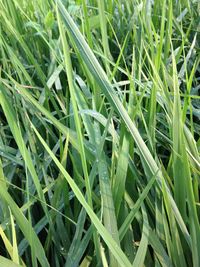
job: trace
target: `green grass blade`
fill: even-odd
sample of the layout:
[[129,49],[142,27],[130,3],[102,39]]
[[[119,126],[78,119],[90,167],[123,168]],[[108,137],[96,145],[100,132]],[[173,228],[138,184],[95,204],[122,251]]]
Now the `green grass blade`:
[[[33,245],[35,250],[37,251],[37,255],[36,255],[42,267],[48,267],[50,266],[47,259],[43,248],[37,236],[33,230],[30,232],[29,222],[28,221],[23,214],[19,208],[13,200],[9,193],[1,186],[0,189],[0,194],[1,198],[5,201],[10,208],[12,212],[16,219],[17,224],[18,224],[22,232],[28,241],[29,243]],[[33,243],[32,241],[33,238]]]
[[131,266],[131,265],[127,258],[108,232],[99,220],[98,218],[90,207],[82,194],[80,190],[74,181],[55,156],[50,149],[39,133],[34,126],[33,124],[32,126],[38,138],[43,145],[45,149],[49,154],[62,173],[65,178],[68,182],[74,193],[79,201],[85,209],[91,220],[94,225],[99,233],[102,237],[121,266],[127,266],[127,267]]

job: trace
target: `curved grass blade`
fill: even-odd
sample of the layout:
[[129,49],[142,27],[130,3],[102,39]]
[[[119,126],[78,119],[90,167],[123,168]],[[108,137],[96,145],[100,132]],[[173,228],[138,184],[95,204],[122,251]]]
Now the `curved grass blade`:
[[[30,244],[32,245],[34,250],[38,252],[37,253],[36,256],[42,267],[48,267],[50,266],[47,259],[43,248],[36,234],[29,226],[30,225],[28,221],[23,214],[19,208],[10,195],[1,184],[0,189],[0,196],[7,204],[10,208],[12,212],[12,213],[16,219],[16,223],[19,225],[20,229],[29,243]],[[5,265],[7,264],[3,265],[1,266],[3,267],[7,266]],[[11,266],[13,265],[8,265]]]
[[[22,133],[20,129],[17,124],[17,118],[13,108],[9,102],[8,99],[5,89],[1,85],[0,88],[0,103],[2,107],[12,133],[17,144],[19,148],[21,154],[29,171],[31,175],[36,188],[40,199],[45,203],[45,200],[44,195],[42,191],[41,185],[38,177],[33,163],[30,155],[28,149],[27,149],[23,139]],[[42,204],[44,211],[46,211],[46,206]]]
[[55,163],[67,181],[74,193],[77,198],[81,204],[85,209],[95,227],[104,240],[107,245],[121,266],[131,267],[132,266],[126,256],[123,252],[119,247],[118,245],[111,236],[110,234],[102,224],[94,212],[88,204],[84,197],[79,188],[69,174],[62,165],[52,152],[33,124],[30,122],[35,133],[47,152],[48,152],[52,159]]
[[[67,11],[63,5],[60,0],[56,1],[59,10],[66,25],[69,34],[76,46],[82,58],[88,69],[103,92],[116,112],[119,114],[126,126],[130,132],[141,154],[141,155],[152,174],[152,175],[156,175],[157,181],[161,190],[162,190],[162,174],[157,164],[146,145],[141,136],[138,130],[133,122],[129,116],[126,110],[116,94],[108,78],[82,35]],[[184,235],[190,247],[191,244],[191,239],[189,234],[178,209],[174,200],[166,184],[170,200],[174,213]]]

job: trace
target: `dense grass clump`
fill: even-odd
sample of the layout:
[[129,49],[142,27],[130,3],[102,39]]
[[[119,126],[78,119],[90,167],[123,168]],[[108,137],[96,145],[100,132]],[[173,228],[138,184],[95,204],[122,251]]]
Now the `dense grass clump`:
[[75,1],[51,0],[0,0],[0,195],[0,267],[12,266],[73,267],[77,266],[130,267],[155,266],[200,267],[200,204],[199,200],[200,170],[200,98],[199,94],[200,60],[200,3],[196,0],[153,0],[79,0]]

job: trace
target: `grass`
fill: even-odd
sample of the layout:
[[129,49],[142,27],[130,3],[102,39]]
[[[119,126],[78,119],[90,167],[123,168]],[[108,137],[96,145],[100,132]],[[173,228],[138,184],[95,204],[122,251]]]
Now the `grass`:
[[0,267],[11,266],[41,266],[70,267],[101,266],[105,267],[174,266],[200,266],[200,212],[199,189],[200,167],[200,133],[199,120],[200,100],[199,93],[200,31],[199,2],[183,0],[176,2],[171,0],[159,1],[122,0],[92,1],[80,0],[75,1],[47,0],[26,1],[22,0],[0,0],[0,155]]

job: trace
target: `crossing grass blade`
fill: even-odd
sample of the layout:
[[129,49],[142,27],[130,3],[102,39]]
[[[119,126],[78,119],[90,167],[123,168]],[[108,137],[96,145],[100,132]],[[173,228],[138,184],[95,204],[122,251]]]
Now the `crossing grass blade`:
[[[43,203],[44,202],[45,202],[44,196],[42,190],[39,180],[30,156],[28,151],[24,143],[24,142],[21,131],[17,124],[17,119],[14,111],[12,106],[10,104],[6,95],[6,92],[2,86],[0,89],[0,103],[7,117],[8,122],[10,126],[12,133],[19,148],[22,156],[31,174],[37,190],[39,198],[40,197]],[[45,211],[46,207],[44,204],[44,209]]]
[[62,173],[72,189],[77,198],[85,209],[95,227],[106,243],[117,260],[120,265],[129,267],[131,264],[125,255],[111,236],[99,220],[85,199],[80,190],[74,181],[60,163],[41,136],[33,125],[32,126],[36,134],[40,141],[51,157],[52,159],[59,168]]
[[[0,194],[1,198],[5,201],[10,208],[12,212],[16,219],[17,224],[19,225],[20,229],[23,233],[26,238],[31,245],[35,247],[32,249],[34,249],[38,251],[37,256],[38,259],[41,265],[41,266],[46,267],[50,266],[47,259],[43,248],[37,236],[33,230],[31,228],[31,232],[30,233],[29,223],[28,221],[23,214],[10,195],[3,187],[0,187]],[[33,239],[33,243],[32,241]]]
[[200,169],[199,82],[199,1],[182,0],[178,1],[166,0],[99,1],[87,0],[70,1],[54,0],[0,0],[0,190],[0,239],[1,249],[0,266],[46,266],[65,267],[92,266],[102,267],[129,266],[200,266],[200,230],[199,217],[200,213],[199,180]]
[[[126,110],[116,94],[105,73],[91,50],[87,44],[84,38],[75,24],[67,11],[61,2],[61,1],[57,0],[58,8],[62,16],[63,20],[66,24],[69,34],[76,46],[81,56],[87,67],[92,74],[101,89],[110,102],[112,106],[120,116],[125,124],[127,128],[130,132],[137,145],[143,159],[145,163],[148,167],[153,176],[156,172],[157,181],[160,187],[162,183],[161,180],[162,174],[160,171],[158,166],[142,138],[136,127],[134,123],[130,118]],[[180,223],[181,228],[183,225],[181,216],[174,200],[170,194],[170,202],[173,208],[176,218]],[[187,233],[187,229],[184,227],[182,229],[188,242],[190,243],[190,238]]]
[[[119,247],[120,245],[118,230],[116,216],[115,212],[113,196],[112,197],[111,183],[109,177],[108,167],[106,161],[106,157],[102,150],[105,140],[106,132],[107,128],[108,130],[109,120],[106,128],[105,128],[103,136],[101,137],[99,125],[95,122],[95,137],[97,148],[97,155],[98,169],[100,185],[101,196],[102,204],[102,213],[105,227],[111,235]],[[119,266],[115,259],[114,259],[112,254],[112,250],[109,251],[111,252],[110,259],[110,266]]]

